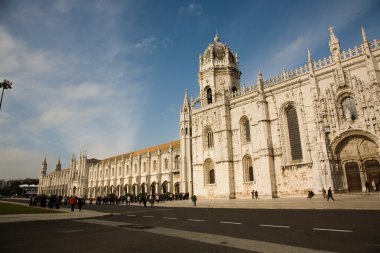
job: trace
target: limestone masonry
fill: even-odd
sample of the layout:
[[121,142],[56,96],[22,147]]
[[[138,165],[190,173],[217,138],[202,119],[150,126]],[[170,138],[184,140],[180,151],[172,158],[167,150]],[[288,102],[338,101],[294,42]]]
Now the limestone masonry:
[[291,195],[303,195],[311,190],[317,193],[330,187],[335,191],[347,192],[356,191],[365,191],[367,185],[374,189],[379,189],[380,171],[380,120],[380,40],[368,41],[366,33],[362,28],[362,44],[343,52],[334,31],[330,26],[329,57],[313,61],[309,51],[305,65],[290,71],[283,70],[282,74],[265,81],[258,72],[257,83],[250,87],[241,86],[238,54],[221,42],[216,34],[214,40],[199,57],[199,95],[190,101],[186,90],[180,113],[180,140],[100,160],[87,158],[86,152],[81,153],[78,160],[73,154],[70,168],[62,170],[59,160],[54,172],[47,174],[46,157],[40,171],[39,194],[76,195],[92,198],[113,193],[119,196],[142,193],[155,194],[183,192],[196,195],[201,198],[250,198],[253,190],[258,191],[259,197],[270,198]]

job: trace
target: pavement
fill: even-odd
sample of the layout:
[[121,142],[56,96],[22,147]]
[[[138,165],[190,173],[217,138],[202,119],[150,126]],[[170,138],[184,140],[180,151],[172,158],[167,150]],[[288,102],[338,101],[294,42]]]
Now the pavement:
[[[374,192],[372,193],[342,194],[334,194],[335,201],[326,201],[326,199],[318,195],[310,199],[305,197],[286,197],[271,199],[216,199],[198,200],[196,207],[192,207],[192,202],[189,200],[167,201],[158,203],[154,206],[163,207],[182,207],[203,208],[232,208],[255,209],[304,209],[351,210],[380,210],[380,192]],[[111,213],[107,213],[89,210],[84,207],[80,213],[77,208],[73,213],[69,208],[60,208],[58,213],[24,214],[16,214],[0,215],[0,223],[19,222],[49,220],[72,219],[80,219],[97,217],[111,215]],[[23,205],[28,205],[27,203],[15,202],[10,199],[0,199],[0,202],[6,202]],[[132,204],[137,206],[140,204]]]

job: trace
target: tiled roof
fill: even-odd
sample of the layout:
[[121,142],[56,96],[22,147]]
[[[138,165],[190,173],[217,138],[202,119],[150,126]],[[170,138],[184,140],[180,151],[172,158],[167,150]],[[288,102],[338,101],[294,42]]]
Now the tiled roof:
[[139,155],[147,154],[148,152],[152,153],[156,153],[159,150],[164,151],[168,151],[170,146],[171,145],[173,149],[177,149],[178,150],[180,146],[180,140],[175,140],[177,141],[174,141],[146,148],[119,155],[112,157],[106,158],[100,161],[101,162],[106,162],[110,161],[119,160],[123,158],[129,158],[130,156],[135,157],[136,157]]

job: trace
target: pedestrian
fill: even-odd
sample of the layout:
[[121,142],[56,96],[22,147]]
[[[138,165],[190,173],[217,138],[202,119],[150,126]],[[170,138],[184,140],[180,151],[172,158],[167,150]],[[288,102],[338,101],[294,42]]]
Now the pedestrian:
[[81,209],[84,202],[84,199],[81,197],[79,197],[77,202],[78,204],[78,208],[80,213],[81,211]]
[[143,195],[142,198],[142,202],[143,202],[145,209],[147,206],[146,207],[147,202],[147,198],[146,195]]
[[365,183],[366,190],[364,191],[366,192],[370,192],[371,190],[370,189],[370,185],[368,179]]
[[376,191],[377,189],[376,184],[374,178],[372,181],[372,187],[373,191]]
[[331,187],[329,187],[327,195],[327,201],[329,201],[330,197],[334,202],[334,200],[332,192]]
[[153,206],[154,208],[154,202],[155,200],[154,195],[151,195],[150,200],[149,200],[152,208]]
[[255,191],[255,198],[258,199],[258,191]]
[[326,198],[326,191],[323,187],[322,189],[322,194],[323,198]]
[[70,200],[71,212],[74,212],[75,205],[77,202],[77,200],[75,196],[71,196]]
[[256,191],[252,190],[251,195],[252,195],[252,199],[256,198],[255,197],[255,192]]
[[129,205],[130,207],[131,202],[131,198],[129,194],[126,198],[126,205]]
[[192,195],[191,199],[193,203],[193,206],[197,206],[196,205],[197,198],[196,195]]

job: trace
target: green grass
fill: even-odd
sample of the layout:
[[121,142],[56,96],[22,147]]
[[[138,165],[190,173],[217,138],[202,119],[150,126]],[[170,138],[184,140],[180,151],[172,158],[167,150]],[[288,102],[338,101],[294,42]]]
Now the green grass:
[[27,206],[15,204],[7,203],[0,202],[0,215],[13,214],[27,214],[46,213],[58,213],[61,211],[56,210],[46,209]]

